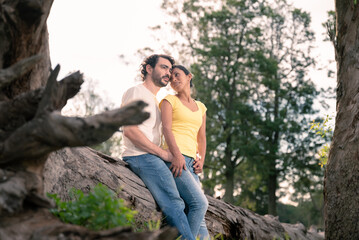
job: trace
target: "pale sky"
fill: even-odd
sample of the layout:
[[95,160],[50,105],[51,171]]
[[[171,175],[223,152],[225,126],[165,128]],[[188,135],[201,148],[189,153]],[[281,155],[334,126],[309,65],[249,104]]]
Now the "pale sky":
[[[98,82],[99,91],[107,96],[116,106],[120,105],[122,94],[129,87],[139,82],[135,82],[141,60],[136,54],[137,50],[145,47],[158,48],[152,37],[149,27],[163,24],[166,20],[165,16],[160,7],[162,0],[133,0],[129,1],[111,0],[55,0],[48,20],[48,25],[50,44],[50,55],[53,66],[57,64],[61,64],[60,79],[70,72],[79,70],[87,77],[93,79]],[[334,10],[334,0],[293,0],[294,6],[310,12],[312,19],[312,28],[316,33],[317,40],[316,45],[320,47],[314,52],[315,59],[320,59],[319,67],[327,64],[330,59],[334,59],[333,47],[328,43],[323,43],[323,34],[325,30],[321,25],[327,18],[327,10]],[[335,80],[328,80],[325,71],[312,70],[310,75],[318,86],[336,86]],[[128,65],[121,61],[120,56],[125,54]]]

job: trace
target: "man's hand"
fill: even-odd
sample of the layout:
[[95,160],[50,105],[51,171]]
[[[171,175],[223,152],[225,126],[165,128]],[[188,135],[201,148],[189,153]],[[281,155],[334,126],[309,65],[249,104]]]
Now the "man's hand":
[[204,161],[200,158],[202,157],[198,154],[197,153],[196,158],[194,162],[193,169],[194,167],[194,172],[197,174],[202,172],[203,171],[203,167]]
[[172,163],[170,167],[171,170],[174,176],[174,177],[181,176],[182,172],[182,169],[186,170],[186,164],[185,159],[183,155],[177,155],[179,156],[174,156],[173,159]]
[[159,157],[165,161],[169,162],[173,162],[173,158],[174,158],[171,152],[167,149],[168,150],[163,150],[163,151],[162,153]]

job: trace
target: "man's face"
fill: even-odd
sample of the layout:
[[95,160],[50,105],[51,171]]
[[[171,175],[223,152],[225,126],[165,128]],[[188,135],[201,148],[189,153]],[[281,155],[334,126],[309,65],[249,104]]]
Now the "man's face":
[[172,65],[169,60],[168,60],[164,58],[160,57],[152,72],[151,76],[153,81],[156,86],[161,87],[166,87],[169,82],[170,77],[171,75],[171,71]]

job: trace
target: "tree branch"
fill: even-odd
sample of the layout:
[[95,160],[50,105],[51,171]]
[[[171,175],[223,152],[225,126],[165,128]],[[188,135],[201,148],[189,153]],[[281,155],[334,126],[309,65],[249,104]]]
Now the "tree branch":
[[[5,114],[0,115],[0,141],[5,139],[16,129],[25,124],[25,123],[33,118],[38,110],[41,99],[43,99],[44,92],[44,88],[40,88],[17,96],[13,99],[9,101],[5,101],[0,103],[0,112],[4,112]],[[59,97],[54,103],[53,108],[57,110],[62,109],[66,105],[67,101],[78,93],[83,82],[83,77],[80,72],[76,72],[59,81],[61,82],[56,82],[56,89],[54,89]],[[48,101],[49,97],[46,98]]]
[[[73,96],[80,90],[80,85],[83,83],[82,76],[78,71],[59,82],[56,79],[60,70],[60,66],[58,65],[51,73],[44,91],[39,90],[19,96],[23,103],[30,104],[29,111],[22,112],[23,107],[17,108],[16,110],[5,104],[0,105],[0,111],[11,112],[10,116],[4,116],[0,117],[0,123],[5,123],[5,128],[0,129],[0,140],[4,140],[0,145],[0,164],[8,163],[16,160],[41,158],[51,152],[67,146],[71,147],[93,145],[104,141],[111,137],[114,132],[121,126],[126,125],[139,124],[149,117],[149,113],[143,112],[144,107],[148,105],[141,101],[134,102],[124,107],[86,118],[68,117],[61,116],[59,112],[66,103],[69,98]],[[9,125],[9,120],[22,119],[14,126]],[[12,107],[18,106],[19,101],[12,101]],[[40,102],[39,95],[42,95]],[[28,100],[36,100],[33,102]]]
[[14,161],[23,160],[29,160],[43,157],[51,152],[67,146],[73,147],[82,146],[93,145],[104,141],[111,137],[114,132],[121,126],[126,125],[133,125],[140,124],[149,117],[149,113],[143,111],[144,107],[148,105],[142,101],[135,101],[121,108],[95,115],[87,118],[67,117],[61,116],[60,112],[44,113],[25,124],[14,132],[11,136],[4,141],[0,143],[0,165]]
[[0,70],[0,89],[4,88],[6,86],[16,79],[22,76],[28,72],[30,70],[41,60],[42,56],[40,55],[34,55],[34,56],[27,58],[24,59],[20,61],[8,68]]
[[48,79],[44,92],[43,96],[39,104],[35,117],[45,113],[54,111],[55,109],[58,110],[55,106],[57,105],[56,102],[60,102],[64,96],[60,93],[57,92],[58,86],[57,81],[57,77],[60,70],[60,65],[57,65],[53,71],[51,73]]

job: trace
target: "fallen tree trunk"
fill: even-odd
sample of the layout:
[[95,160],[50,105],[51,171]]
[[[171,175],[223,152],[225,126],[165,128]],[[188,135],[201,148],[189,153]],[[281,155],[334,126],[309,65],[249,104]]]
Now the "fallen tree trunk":
[[[115,191],[119,191],[118,196],[127,201],[127,203],[138,211],[138,221],[146,222],[152,219],[161,219],[162,215],[155,202],[152,196],[143,183],[126,165],[122,160],[112,158],[89,148],[67,148],[51,154],[45,166],[44,176],[45,192],[57,193],[60,198],[64,200],[69,200],[68,193],[71,188],[81,189],[82,191],[87,192],[98,183],[102,183]],[[251,211],[224,202],[224,201],[208,196],[209,206],[206,216],[206,222],[209,230],[212,236],[220,234],[226,239],[288,239],[324,239],[318,233],[307,231],[303,225],[299,223],[294,225],[290,224],[280,223],[277,218],[270,216],[261,216]]]

